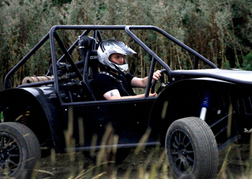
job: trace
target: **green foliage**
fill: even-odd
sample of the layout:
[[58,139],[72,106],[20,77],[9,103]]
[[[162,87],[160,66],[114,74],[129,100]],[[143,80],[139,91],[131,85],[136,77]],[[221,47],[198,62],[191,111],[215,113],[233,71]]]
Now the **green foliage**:
[[69,3],[73,0],[52,0],[53,4],[56,5],[61,5],[61,6],[66,3]]
[[[11,0],[7,1],[0,1],[0,89],[2,89],[2,83],[5,75],[43,36],[47,34],[51,27],[58,24],[79,25],[87,24],[92,25],[119,25],[123,24],[146,25],[152,25],[157,26],[163,29],[198,52],[223,68],[231,68],[244,67],[248,69],[245,56],[251,53],[252,37],[252,18],[251,14],[252,4],[251,0],[219,0],[218,2],[205,0],[172,0],[168,1],[150,0],[106,0],[102,1],[92,0]],[[148,42],[148,46],[170,65],[172,69],[188,69],[192,68],[193,58],[187,54],[183,54],[180,48],[153,33],[146,32],[137,35],[145,42]],[[39,50],[33,60],[18,73],[15,80],[12,85],[15,86],[19,84],[24,75],[39,75],[44,74],[47,69],[50,58],[49,43]],[[148,72],[148,66],[151,58],[146,56],[145,52],[139,51],[137,59],[129,59],[128,61],[134,73],[144,72]],[[140,50],[129,39],[127,36],[119,36],[115,32],[104,36],[117,37],[124,41],[135,49]],[[67,42],[75,39],[78,34],[72,34],[66,37]]]
[[244,64],[243,65],[244,69],[248,70],[252,70],[252,52],[251,52],[245,56]]
[[1,112],[0,115],[0,121],[2,122],[4,118],[3,117],[3,112]]

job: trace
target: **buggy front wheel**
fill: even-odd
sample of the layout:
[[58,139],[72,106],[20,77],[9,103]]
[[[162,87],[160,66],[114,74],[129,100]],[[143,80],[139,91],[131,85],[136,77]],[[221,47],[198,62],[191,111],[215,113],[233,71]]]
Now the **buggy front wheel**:
[[0,124],[0,178],[4,177],[20,179],[26,178],[30,178],[34,172],[35,167],[39,161],[41,156],[40,145],[37,138],[33,132],[26,126],[22,124],[15,122],[5,122]]
[[188,117],[181,119],[177,120],[172,123],[169,128],[166,135],[166,139],[165,143],[166,153],[171,171],[175,179],[176,178],[181,178],[185,179],[194,178],[202,178],[207,179],[216,177],[217,172],[219,156],[217,145],[215,138],[212,131],[208,125],[202,120],[198,118],[194,117]]

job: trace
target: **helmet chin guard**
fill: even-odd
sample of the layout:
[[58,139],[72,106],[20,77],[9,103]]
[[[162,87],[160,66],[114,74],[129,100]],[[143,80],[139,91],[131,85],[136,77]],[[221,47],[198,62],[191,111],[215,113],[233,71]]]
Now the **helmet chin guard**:
[[111,61],[110,60],[111,53],[112,54],[116,53],[124,55],[129,55],[136,54],[136,52],[122,42],[121,41],[117,41],[113,39],[110,40],[102,41],[99,46],[97,51],[98,55],[98,59],[100,63],[120,73],[126,73],[128,69],[128,65],[126,59],[124,64],[118,64]]

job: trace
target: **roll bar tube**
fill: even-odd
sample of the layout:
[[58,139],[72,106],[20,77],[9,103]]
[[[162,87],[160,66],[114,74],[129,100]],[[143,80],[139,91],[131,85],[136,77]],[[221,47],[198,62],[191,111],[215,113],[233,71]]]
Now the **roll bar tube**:
[[[69,60],[71,64],[77,73],[79,79],[81,76],[76,69],[72,63],[72,59],[70,55],[71,52],[75,47],[78,42],[78,39],[74,42],[72,46],[68,49],[65,48],[63,42],[61,41],[56,33],[57,30],[85,30],[81,36],[86,35],[92,30],[96,33],[93,35],[102,40],[101,33],[100,35],[99,30],[123,30],[137,43],[152,56],[152,60],[152,64],[156,64],[153,61],[158,61],[167,71],[169,78],[172,71],[168,65],[160,58],[148,47],[131,31],[133,29],[138,30],[143,29],[149,30],[153,30],[163,35],[175,43],[191,53],[195,56],[195,61],[194,68],[197,68],[198,59],[200,59],[209,65],[213,68],[217,68],[217,66],[213,63],[192,49],[175,38],[163,30],[157,27],[153,26],[135,25],[131,26],[121,25],[55,25],[50,29],[49,33],[44,36],[18,63],[18,64],[13,67],[6,76],[4,83],[4,89],[8,89],[8,82],[10,77],[42,46],[48,39],[50,40],[51,52],[53,71],[54,74],[57,74],[57,65],[56,67],[57,61],[55,51],[55,39],[59,44],[64,53],[58,61],[61,61],[65,56]],[[54,81],[56,93],[60,92],[59,91],[58,83],[58,79],[57,75],[54,75]]]

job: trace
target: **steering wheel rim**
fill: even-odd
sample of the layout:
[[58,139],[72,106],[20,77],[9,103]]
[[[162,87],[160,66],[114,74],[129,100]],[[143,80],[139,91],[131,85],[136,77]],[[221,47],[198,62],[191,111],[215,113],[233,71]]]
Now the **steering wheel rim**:
[[[163,88],[161,84],[164,83],[164,78],[163,73],[167,70],[163,69],[161,70],[159,71],[161,71],[161,75],[159,79],[160,81],[160,85],[156,92],[156,93],[158,94],[161,90],[161,88]],[[151,93],[154,93],[155,92],[154,89],[155,91],[155,86],[157,82],[156,78],[155,80],[154,78],[153,81],[151,85]]]

